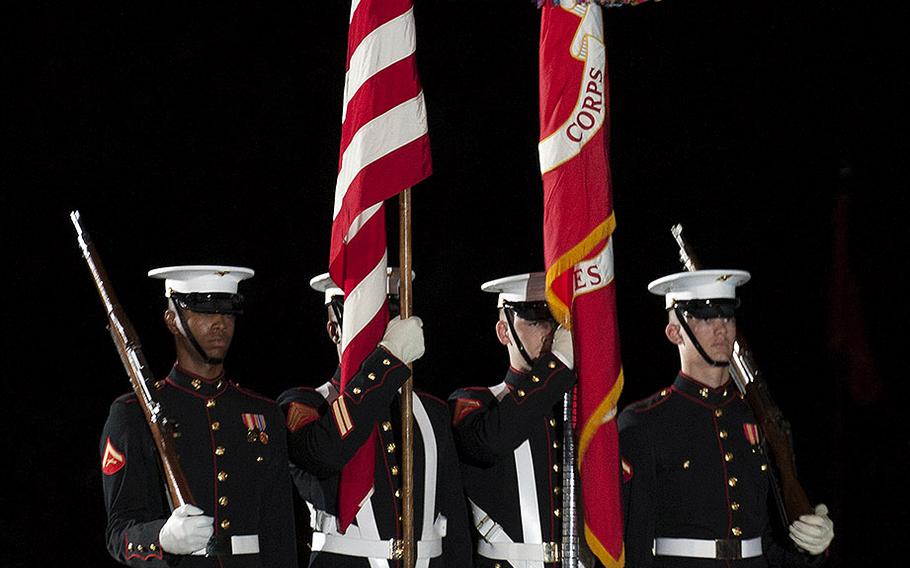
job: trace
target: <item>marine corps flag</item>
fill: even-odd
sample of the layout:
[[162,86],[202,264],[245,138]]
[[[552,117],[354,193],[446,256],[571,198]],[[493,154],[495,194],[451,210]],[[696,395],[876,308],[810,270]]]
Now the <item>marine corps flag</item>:
[[[608,97],[602,13],[598,4],[573,4],[571,8],[546,3],[542,7],[539,65],[540,81],[540,133],[539,152],[544,194],[544,245],[548,302],[555,317],[564,326],[573,330],[578,384],[576,398],[577,409],[578,455],[577,459],[582,501],[578,504],[583,520],[586,545],[606,567],[624,566],[620,493],[618,437],[615,420],[616,406],[623,383],[616,318],[612,236],[615,225],[610,192],[610,173],[607,161],[608,131]],[[584,506],[584,496],[596,496],[589,508]]]
[[[349,29],[338,175],[336,183],[330,256],[331,279],[345,291],[345,306],[342,326],[341,391],[382,339],[388,319],[386,237],[383,202],[427,177],[432,170],[424,99],[416,68],[416,36],[412,0],[352,0]],[[365,516],[372,514],[365,505],[372,494],[375,464],[376,430],[341,471],[339,489],[339,529],[344,532],[363,507]],[[351,424],[343,396],[333,410],[339,431],[343,437],[353,428],[375,428],[375,424]],[[370,525],[366,516],[362,524]]]

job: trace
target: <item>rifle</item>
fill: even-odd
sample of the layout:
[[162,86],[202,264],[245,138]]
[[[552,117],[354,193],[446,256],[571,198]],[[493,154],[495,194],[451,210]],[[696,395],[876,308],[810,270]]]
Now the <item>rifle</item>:
[[[790,425],[770,395],[768,388],[742,336],[738,336],[734,343],[730,369],[731,375],[740,392],[745,395],[763,434],[763,439],[770,451],[769,457],[777,473],[776,482],[771,484],[785,525],[799,518],[800,515],[814,513],[804,490],[797,477]],[[688,271],[698,270],[700,266],[692,251],[681,235],[683,230],[681,223],[671,227],[671,232],[680,249],[680,261]]]
[[146,419],[158,451],[173,508],[194,502],[185,476],[180,466],[173,439],[179,436],[175,424],[168,420],[160,403],[155,400],[150,387],[155,382],[149,371],[137,334],[120,305],[93,243],[83,225],[78,211],[72,211],[69,216],[75,228],[79,245],[107,315],[109,331]]

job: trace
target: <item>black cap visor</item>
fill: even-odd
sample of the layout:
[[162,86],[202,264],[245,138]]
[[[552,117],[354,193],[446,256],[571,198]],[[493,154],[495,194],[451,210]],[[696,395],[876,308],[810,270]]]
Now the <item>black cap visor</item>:
[[718,318],[729,319],[735,317],[735,312],[740,304],[740,299],[723,299],[709,299],[681,300],[677,301],[671,309],[680,308],[684,316],[699,319],[706,320]]
[[199,313],[214,314],[224,314],[239,315],[243,313],[243,298],[241,294],[219,293],[191,293],[185,294],[172,292],[171,297],[178,307]]
[[529,321],[536,321],[553,320],[555,321],[549,309],[547,302],[543,301],[525,302],[515,302],[503,301],[503,308],[512,310],[519,318]]

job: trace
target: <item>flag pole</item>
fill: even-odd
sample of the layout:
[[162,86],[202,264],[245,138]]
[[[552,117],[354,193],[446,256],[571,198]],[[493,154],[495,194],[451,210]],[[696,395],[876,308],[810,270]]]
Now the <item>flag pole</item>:
[[[413,364],[408,364],[412,369],[412,374],[403,385],[401,391],[402,469],[402,514],[403,546],[402,557],[404,568],[413,568],[415,562],[413,481],[414,477],[413,450],[412,402],[413,390]],[[400,229],[399,233],[400,277],[400,317],[403,319],[412,316],[412,298],[411,197],[411,189],[407,188],[399,195],[399,217]]]

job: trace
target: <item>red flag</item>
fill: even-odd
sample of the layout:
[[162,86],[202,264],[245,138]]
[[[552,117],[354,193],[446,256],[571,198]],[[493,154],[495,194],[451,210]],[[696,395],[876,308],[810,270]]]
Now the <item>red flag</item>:
[[[345,291],[345,310],[342,333],[341,390],[382,338],[388,318],[386,303],[386,238],[383,201],[426,178],[432,172],[424,100],[415,65],[416,36],[412,0],[353,0],[350,17],[338,176],[336,184],[330,257],[330,276]],[[361,506],[371,493],[375,463],[376,434],[375,430],[342,471],[339,488],[339,524],[342,532],[349,526]],[[353,424],[354,428],[375,428],[375,424]]]
[[618,436],[615,420],[616,406],[623,383],[616,319],[615,289],[611,238],[615,225],[610,192],[610,172],[607,160],[608,132],[608,100],[605,49],[601,8],[593,4],[578,4],[569,9],[547,3],[542,8],[540,48],[540,138],[539,149],[544,195],[544,249],[547,272],[547,297],[557,321],[573,331],[578,379],[577,396],[578,466],[582,496],[597,496],[591,507],[578,503],[583,514],[585,541],[589,549],[608,567],[624,566],[620,494]]

